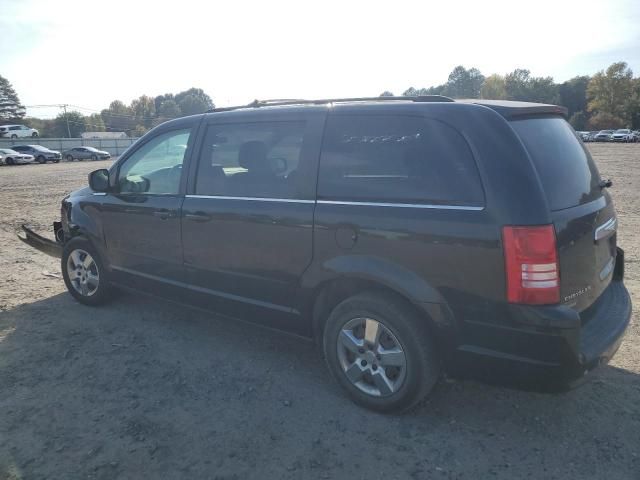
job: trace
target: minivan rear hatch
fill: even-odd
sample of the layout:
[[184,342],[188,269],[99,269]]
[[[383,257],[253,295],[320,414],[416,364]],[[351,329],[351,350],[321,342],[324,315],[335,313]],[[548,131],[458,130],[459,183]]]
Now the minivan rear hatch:
[[615,263],[617,221],[611,198],[605,190],[599,173],[589,152],[563,117],[553,116],[533,116],[511,119],[510,124],[520,138],[531,158],[546,196],[556,233],[560,270],[560,302],[581,311],[590,306],[608,286],[611,280]]

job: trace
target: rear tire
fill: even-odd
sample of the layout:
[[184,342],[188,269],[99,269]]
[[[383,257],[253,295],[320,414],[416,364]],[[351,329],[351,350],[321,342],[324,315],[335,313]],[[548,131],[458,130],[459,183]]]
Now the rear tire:
[[71,155],[67,155],[66,157],[66,161],[71,162],[74,160],[73,156]]
[[10,166],[16,165],[15,164],[15,162],[13,158],[7,158],[5,161],[6,164]]
[[11,135],[11,137],[12,139],[16,139],[18,137],[16,136],[18,135],[15,134]]
[[80,303],[91,306],[103,304],[111,299],[113,294],[113,288],[109,282],[108,274],[97,251],[87,239],[80,237],[76,237],[65,244],[61,260],[61,267],[65,284],[70,294]]
[[38,133],[37,132],[33,132],[35,133],[32,133],[32,137],[38,137]]
[[402,299],[394,295],[382,292],[365,292],[346,299],[333,309],[325,325],[323,336],[323,349],[326,363],[334,379],[344,388],[355,403],[372,410],[385,413],[408,411],[427,396],[437,382],[440,372],[440,363],[433,338],[427,326],[427,320],[421,317]]

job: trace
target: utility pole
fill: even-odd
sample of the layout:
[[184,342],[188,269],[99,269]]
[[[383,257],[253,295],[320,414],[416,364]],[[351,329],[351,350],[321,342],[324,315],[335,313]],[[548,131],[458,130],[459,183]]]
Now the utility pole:
[[67,104],[63,104],[62,106],[64,110],[64,112],[66,123],[67,128],[68,138],[71,138],[70,131],[69,123],[68,118],[67,111],[66,106],[67,108]]

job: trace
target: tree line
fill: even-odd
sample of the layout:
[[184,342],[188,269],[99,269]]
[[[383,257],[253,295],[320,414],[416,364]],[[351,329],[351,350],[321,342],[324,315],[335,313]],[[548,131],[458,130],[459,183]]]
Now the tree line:
[[[569,121],[576,130],[597,130],[609,128],[625,128],[640,129],[640,77],[634,77],[632,71],[625,62],[617,62],[591,76],[578,76],[561,83],[556,83],[552,77],[533,77],[528,69],[517,69],[504,75],[494,74],[485,77],[477,68],[455,67],[444,84],[424,88],[409,88],[401,93],[405,96],[430,95],[443,95],[455,98],[470,98],[516,100],[564,105],[567,109]],[[19,122],[38,129],[43,137],[77,137],[85,131],[99,131],[124,132],[128,135],[137,137],[166,120],[204,112],[215,107],[212,98],[200,88],[192,88],[175,94],[169,93],[155,97],[143,95],[126,104],[119,100],[114,100],[108,107],[99,112],[80,107],[69,106],[69,110],[53,119],[25,118],[26,110],[8,80],[0,75],[0,124]],[[380,96],[391,96],[393,92],[385,91]]]
[[[562,83],[555,83],[553,77],[534,77],[527,69],[517,69],[505,75],[495,74],[486,77],[476,68],[455,67],[444,84],[425,88],[409,88],[402,93],[403,96],[430,95],[443,95],[455,98],[472,98],[502,100],[515,100],[563,105],[567,108],[569,121],[576,130],[598,130],[610,128],[625,128],[640,129],[640,77],[634,78],[632,71],[625,62],[617,62],[591,76],[577,76]],[[380,96],[392,96],[393,92],[385,91]]]
[[51,119],[42,119],[25,116],[25,108],[20,102],[14,89],[6,79],[0,76],[0,124],[19,122],[39,130],[42,137],[79,137],[82,132],[124,132],[129,136],[138,137],[157,125],[171,119],[205,112],[215,107],[211,97],[199,88],[192,88],[175,94],[169,93],[152,97],[144,94],[127,104],[119,100],[112,101],[107,108],[99,112],[90,113],[89,108],[68,106],[68,110]]

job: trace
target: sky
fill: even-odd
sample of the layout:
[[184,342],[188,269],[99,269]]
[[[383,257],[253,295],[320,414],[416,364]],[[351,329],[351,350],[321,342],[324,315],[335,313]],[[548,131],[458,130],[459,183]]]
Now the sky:
[[485,0],[456,2],[327,0],[315,1],[174,0],[170,2],[133,0],[0,0],[0,74],[12,83],[30,116],[51,117],[59,113],[59,108],[35,108],[30,106],[66,103],[82,107],[85,114],[106,108],[113,99],[127,101],[144,94],[153,96],[195,87],[204,89],[218,106],[245,104],[257,98],[317,98],[376,96],[387,89],[399,95],[410,86],[418,88],[444,83],[454,66],[476,67],[486,75],[527,68],[536,76],[553,76],[557,83],[577,75],[592,74],[617,61],[625,61],[640,77],[640,0],[540,0],[529,2]]

